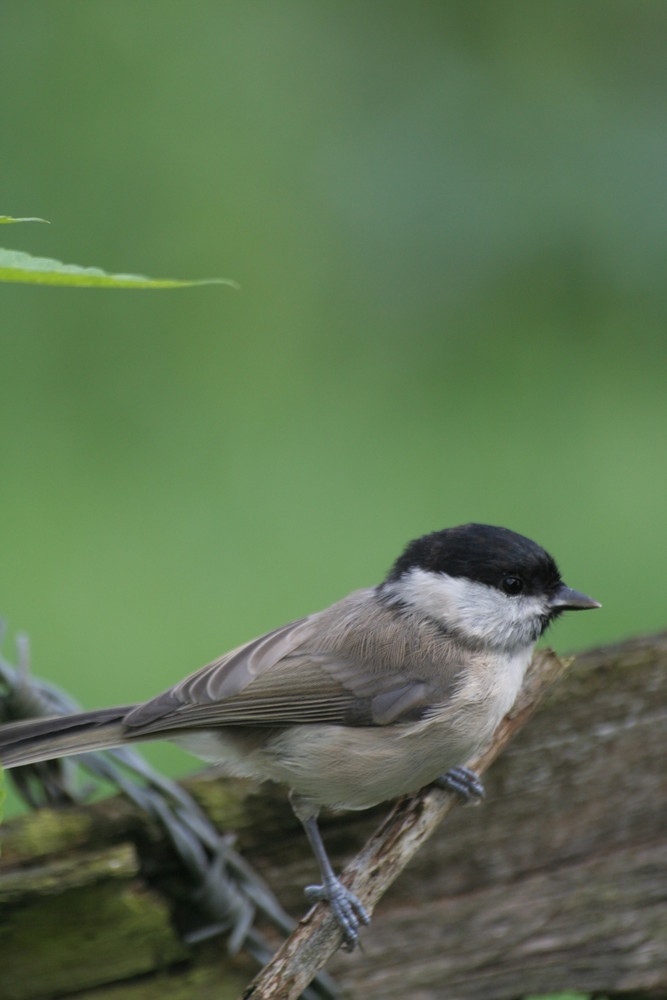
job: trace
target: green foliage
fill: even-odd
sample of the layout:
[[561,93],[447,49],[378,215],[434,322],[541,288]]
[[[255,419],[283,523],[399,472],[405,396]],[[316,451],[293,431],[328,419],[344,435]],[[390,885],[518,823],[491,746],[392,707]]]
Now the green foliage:
[[17,218],[8,216],[0,216],[0,224],[10,224],[30,222],[40,222],[48,224],[48,221],[40,218],[34,217]]
[[[29,283],[33,284],[84,287],[151,289],[186,287],[213,284],[227,284],[235,287],[235,283],[224,279],[186,280],[162,279],[152,279],[140,275],[120,274],[109,274],[98,268],[64,264],[56,260],[31,256],[27,253],[0,248],[0,282]],[[0,216],[0,224],[46,221],[38,218],[15,218],[7,216]]]
[[52,259],[33,257],[26,253],[0,249],[0,281],[9,282],[85,287],[126,288],[149,289],[185,287],[212,284],[234,284],[223,279],[187,280],[161,279],[153,279],[138,275],[109,274],[97,268],[68,265]]

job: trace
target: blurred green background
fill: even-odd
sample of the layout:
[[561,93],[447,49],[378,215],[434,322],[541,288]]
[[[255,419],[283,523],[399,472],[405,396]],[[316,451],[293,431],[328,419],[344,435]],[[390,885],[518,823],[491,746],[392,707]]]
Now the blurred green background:
[[[45,216],[52,225],[3,227],[4,244],[79,264],[172,277],[230,276],[242,285],[169,292],[76,291],[6,285],[0,292],[2,616],[31,637],[33,670],[64,685],[88,707],[146,698],[235,644],[379,580],[407,540],[424,532],[474,519],[502,524],[533,537],[555,554],[567,582],[603,601],[602,612],[563,620],[548,638],[561,652],[665,626],[665,506],[666,146],[664,89],[667,6],[661,2],[295,2],[33,3],[4,0],[0,28],[1,213]],[[152,759],[181,774],[196,765],[176,750],[158,748]]]

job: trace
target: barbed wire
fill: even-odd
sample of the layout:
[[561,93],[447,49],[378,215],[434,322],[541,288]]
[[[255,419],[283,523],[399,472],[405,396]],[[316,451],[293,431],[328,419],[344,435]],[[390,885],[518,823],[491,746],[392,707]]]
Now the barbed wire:
[[[221,835],[203,810],[183,787],[156,771],[137,750],[123,747],[101,752],[89,752],[75,756],[18,767],[7,771],[20,797],[32,808],[81,803],[99,789],[101,781],[120,792],[161,826],[175,853],[188,886],[187,895],[194,925],[181,935],[189,945],[220,935],[227,935],[227,952],[233,956],[243,949],[262,967],[271,959],[274,950],[254,925],[257,914],[261,914],[286,938],[296,926],[264,881],[233,847],[234,835]],[[1,652],[7,626],[0,619],[0,722],[7,723],[29,718],[71,714],[82,710],[74,698],[60,687],[31,674],[29,639],[24,633],[15,637],[17,663],[13,666]],[[340,990],[330,975],[322,972],[303,994],[304,1000],[336,1000]]]

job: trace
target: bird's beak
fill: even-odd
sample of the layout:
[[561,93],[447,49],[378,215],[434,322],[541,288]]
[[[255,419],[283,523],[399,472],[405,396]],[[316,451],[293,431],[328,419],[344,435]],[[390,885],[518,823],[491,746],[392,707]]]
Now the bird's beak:
[[562,583],[555,595],[550,599],[550,608],[555,611],[570,610],[582,610],[600,608],[602,604],[587,595],[570,588]]

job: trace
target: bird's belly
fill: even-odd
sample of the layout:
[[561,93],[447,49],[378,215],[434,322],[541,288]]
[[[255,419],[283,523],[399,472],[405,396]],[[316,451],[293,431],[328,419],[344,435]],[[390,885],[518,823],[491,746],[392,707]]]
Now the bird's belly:
[[360,728],[332,726],[311,727],[297,726],[285,731],[269,742],[262,752],[273,779],[286,783],[297,793],[321,805],[343,809],[363,809],[424,787],[454,765],[465,763],[472,748],[462,741],[452,740],[452,732],[415,732],[414,727]]

